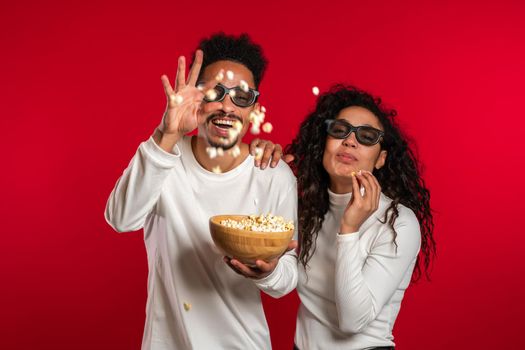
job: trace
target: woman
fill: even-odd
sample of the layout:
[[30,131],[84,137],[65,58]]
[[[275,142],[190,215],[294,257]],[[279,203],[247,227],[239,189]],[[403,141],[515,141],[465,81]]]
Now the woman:
[[395,111],[384,108],[379,100],[356,88],[338,85],[319,98],[316,108],[302,124],[299,133],[286,152],[294,156],[291,165],[297,175],[299,192],[299,281],[297,289],[301,300],[298,316],[295,341],[297,349],[347,349],[394,348],[392,329],[399,311],[404,292],[412,280],[420,279],[423,270],[428,273],[430,261],[435,252],[432,216],[429,201],[429,193],[418,171],[418,162],[394,120]]

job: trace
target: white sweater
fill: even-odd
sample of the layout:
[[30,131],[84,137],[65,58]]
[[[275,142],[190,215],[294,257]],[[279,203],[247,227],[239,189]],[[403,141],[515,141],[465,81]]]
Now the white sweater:
[[[144,350],[203,349],[271,349],[268,329],[260,299],[259,290],[253,281],[236,274],[222,261],[222,255],[214,245],[209,232],[209,217],[221,214],[249,214],[272,213],[296,221],[297,195],[295,177],[283,161],[275,168],[269,168],[263,171],[253,165],[254,158],[250,156],[236,168],[228,172],[220,174],[209,172],[200,166],[193,155],[189,137],[185,137],[174,149],[175,155],[165,152],[151,139],[141,144],[136,154],[116,185],[108,200],[105,216],[109,224],[119,232],[136,230],[144,228],[144,238],[147,251],[149,272],[145,327],[142,346]],[[296,257],[288,253],[279,262],[276,271],[287,284],[286,290],[293,289],[297,281]]]
[[329,349],[362,349],[379,346],[394,346],[392,329],[400,308],[405,289],[408,287],[420,245],[420,228],[415,215],[409,208],[399,205],[399,216],[395,222],[397,250],[392,241],[393,233],[387,224],[382,223],[385,211],[392,201],[382,194],[379,208],[361,227],[359,232],[342,235],[338,234],[341,218],[352,194],[337,195],[329,191],[330,208],[326,216],[317,240],[317,247],[309,265],[307,273],[308,281],[301,264],[297,289],[301,300],[297,321],[295,341],[300,350]]

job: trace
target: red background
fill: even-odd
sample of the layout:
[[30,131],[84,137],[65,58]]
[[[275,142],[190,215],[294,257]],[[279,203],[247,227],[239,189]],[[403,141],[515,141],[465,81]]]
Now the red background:
[[[104,222],[103,211],[109,193],[141,141],[147,139],[159,121],[165,102],[159,77],[164,73],[174,76],[178,54],[190,55],[200,38],[220,29],[231,33],[249,32],[265,49],[271,63],[261,88],[268,118],[276,127],[269,138],[286,145],[296,133],[300,121],[316,102],[310,90],[315,84],[324,90],[333,82],[349,82],[375,93],[397,109],[402,126],[416,141],[435,209],[436,237],[439,251],[431,282],[421,282],[408,289],[394,331],[398,349],[518,348],[522,341],[525,287],[522,246],[525,242],[522,226],[524,189],[521,182],[525,159],[520,148],[524,137],[523,86],[525,79],[525,5],[520,1],[430,1],[382,2],[351,1],[310,3],[284,0],[273,2],[221,1],[200,2],[64,1],[3,1],[0,6],[2,169],[2,240],[0,244],[1,300],[0,337],[3,349],[139,349],[141,341],[145,311],[147,264],[141,233],[117,234]],[[264,299],[275,349],[290,349],[295,325],[296,295],[277,300]]]

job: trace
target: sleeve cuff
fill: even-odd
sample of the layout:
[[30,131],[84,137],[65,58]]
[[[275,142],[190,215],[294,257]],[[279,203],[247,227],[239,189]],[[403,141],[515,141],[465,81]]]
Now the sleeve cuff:
[[145,154],[147,158],[151,159],[154,163],[161,167],[166,168],[172,168],[176,163],[180,157],[181,153],[178,145],[175,145],[173,149],[173,153],[169,153],[165,151],[156,144],[156,143],[151,136],[147,141],[142,143],[141,147],[140,147]]
[[253,281],[258,287],[262,288],[266,288],[271,287],[276,284],[279,280],[281,276],[282,263],[279,259],[279,261],[277,265],[273,271],[267,276],[260,279],[253,279]]
[[337,236],[337,242],[347,242],[358,241],[359,239],[359,233],[357,230],[356,232],[348,233],[338,233]]

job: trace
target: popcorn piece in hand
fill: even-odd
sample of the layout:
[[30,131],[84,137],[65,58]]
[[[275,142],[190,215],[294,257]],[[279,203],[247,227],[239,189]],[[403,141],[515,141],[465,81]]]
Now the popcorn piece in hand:
[[267,122],[262,125],[262,130],[266,133],[271,133],[273,129],[273,128],[272,124],[268,122]]
[[312,91],[315,96],[319,95],[319,91],[320,92],[318,87],[314,86],[312,89]]
[[174,102],[179,105],[182,104],[183,101],[183,97],[180,95],[175,95]]
[[226,73],[227,79],[229,80],[233,80],[234,76],[234,73],[230,70],[229,69]]
[[262,159],[263,153],[264,152],[263,148],[257,147],[256,146],[255,153],[255,159],[259,160]]
[[249,86],[247,82],[243,80],[240,80],[240,87],[243,91],[248,92],[249,90]]
[[222,171],[220,167],[221,166],[216,166],[212,168],[212,172],[218,174],[222,173]]
[[217,98],[217,94],[215,90],[213,89],[211,89],[207,91],[205,95],[206,95],[206,96],[209,100],[213,101]]
[[240,149],[238,145],[235,146],[230,150],[230,154],[235,158],[237,158],[241,153]]

